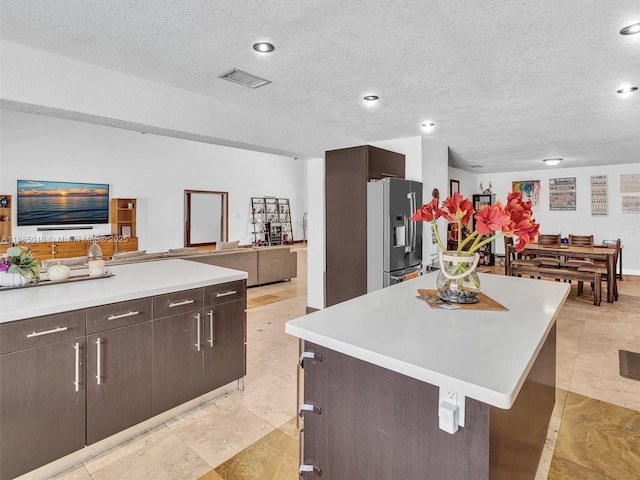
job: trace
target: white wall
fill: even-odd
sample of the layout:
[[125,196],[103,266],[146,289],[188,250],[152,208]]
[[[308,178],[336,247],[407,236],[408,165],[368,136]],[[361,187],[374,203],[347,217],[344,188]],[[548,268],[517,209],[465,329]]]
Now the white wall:
[[[513,181],[532,180],[541,180],[540,205],[534,212],[534,218],[538,222],[542,233],[561,233],[563,237],[573,234],[593,234],[595,242],[599,243],[604,239],[614,239],[621,238],[623,247],[623,270],[627,273],[640,275],[640,214],[621,214],[622,195],[620,191],[620,174],[640,174],[640,163],[632,164],[577,168],[547,168],[543,170],[494,174],[482,174],[477,176],[477,183],[482,182],[486,188],[490,180],[497,199],[505,200],[507,193],[511,191]],[[577,207],[575,211],[558,212],[549,210],[549,178],[576,177],[576,197]],[[608,175],[608,216],[591,216],[590,191],[590,175]],[[496,243],[496,251],[502,253],[504,249],[501,241]],[[625,194],[640,196],[640,192]]]
[[[302,239],[301,225],[305,199],[304,161],[286,157],[148,134],[45,116],[17,112],[2,109],[1,116],[0,192],[16,195],[16,179],[71,181],[109,183],[111,197],[134,197],[138,199],[137,228],[140,249],[161,251],[183,245],[184,189],[229,191],[229,239],[247,244],[252,242],[250,219],[250,197],[267,195],[290,198],[294,239]],[[16,227],[14,214],[12,235],[27,237],[42,235],[33,227]],[[91,234],[110,234],[109,225],[101,225],[91,230]],[[88,231],[66,231],[64,235],[86,235]]]
[[[480,193],[478,186],[477,174],[453,167],[448,168],[449,179],[458,180],[459,182],[460,194],[467,198],[471,198],[472,195],[476,193]],[[447,195],[449,195],[449,191],[447,189]]]
[[307,197],[309,222],[308,227],[307,274],[307,305],[313,308],[324,309],[324,283],[325,261],[325,177],[324,158],[316,158],[307,160]]
[[[440,196],[440,201],[442,201],[448,196],[449,186],[448,161],[448,146],[432,136],[424,136],[422,139],[423,202],[431,201],[432,197],[431,194],[434,188],[438,189]],[[432,264],[435,260],[439,251],[438,244],[431,241],[431,227],[425,223],[423,232],[423,264]],[[438,223],[439,235],[443,242],[446,242],[446,224],[442,218]]]

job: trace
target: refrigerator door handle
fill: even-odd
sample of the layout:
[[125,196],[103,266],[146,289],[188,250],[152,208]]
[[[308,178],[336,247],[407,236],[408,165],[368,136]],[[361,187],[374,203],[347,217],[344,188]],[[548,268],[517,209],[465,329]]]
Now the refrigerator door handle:
[[[414,223],[409,217],[407,220],[408,222],[409,240],[406,244],[405,253],[409,253],[415,251],[416,245],[416,228]],[[416,199],[415,192],[410,192],[406,195],[409,200],[409,207],[411,215],[417,210],[416,203]]]

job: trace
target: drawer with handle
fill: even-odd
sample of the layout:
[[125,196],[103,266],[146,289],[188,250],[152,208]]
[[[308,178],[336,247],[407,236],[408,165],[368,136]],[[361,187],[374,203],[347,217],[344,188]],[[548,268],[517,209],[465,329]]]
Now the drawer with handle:
[[205,287],[204,292],[204,301],[205,307],[213,306],[238,300],[246,298],[246,283],[245,279],[240,281],[230,282]]
[[150,320],[152,317],[152,297],[110,304],[87,309],[87,335],[135,324]]
[[67,312],[0,324],[0,354],[24,350],[80,337],[85,335],[85,309]]
[[153,297],[153,318],[155,319],[196,310],[202,309],[203,305],[203,288],[194,289],[161,295]]

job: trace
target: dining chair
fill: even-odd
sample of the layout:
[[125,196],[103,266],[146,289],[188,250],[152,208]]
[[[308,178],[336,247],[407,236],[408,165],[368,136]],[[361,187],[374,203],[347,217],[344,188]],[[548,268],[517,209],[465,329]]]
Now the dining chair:
[[[559,245],[561,242],[561,234],[538,234],[538,245]],[[551,267],[560,265],[560,258],[542,255],[536,257],[532,260],[537,265],[551,266]]]
[[593,235],[574,235],[570,234],[568,238],[569,238],[569,246],[577,246],[594,247],[594,242]]
[[[608,274],[606,265],[596,264],[590,265],[585,265],[578,268],[578,271],[592,272],[596,273],[600,273],[603,280],[607,280],[607,284],[609,284],[608,280]],[[615,276],[617,275],[616,271],[618,260],[620,254],[621,248],[621,239],[617,239],[615,248],[614,259],[614,277],[612,280],[614,296],[615,300],[619,299],[618,298],[618,293],[617,282]],[[579,292],[582,290],[582,286],[579,282],[578,287]]]
[[504,236],[505,252],[505,275],[510,275],[510,266],[517,266],[536,265],[535,260],[520,258],[519,254],[515,252],[510,252],[508,248],[514,244],[513,237]]
[[561,242],[561,234],[539,234],[538,237],[538,244],[544,245],[555,244],[560,244]]
[[[593,235],[574,235],[570,234],[568,238],[569,240],[569,246],[588,247],[593,247],[594,245]],[[564,262],[562,262],[561,266],[569,268],[578,268],[584,266],[590,266],[595,265],[592,259],[584,257],[570,257]]]

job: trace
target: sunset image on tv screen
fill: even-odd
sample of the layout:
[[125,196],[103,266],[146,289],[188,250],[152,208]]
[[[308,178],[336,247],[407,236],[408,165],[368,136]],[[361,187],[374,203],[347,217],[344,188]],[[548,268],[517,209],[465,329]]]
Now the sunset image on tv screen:
[[100,224],[108,223],[109,203],[109,184],[104,184],[18,180],[17,191],[17,226],[56,225]]

